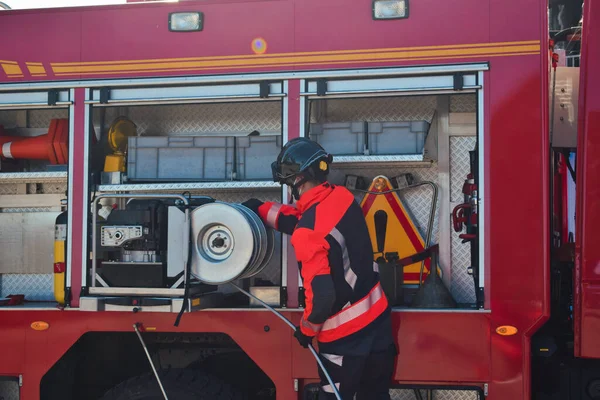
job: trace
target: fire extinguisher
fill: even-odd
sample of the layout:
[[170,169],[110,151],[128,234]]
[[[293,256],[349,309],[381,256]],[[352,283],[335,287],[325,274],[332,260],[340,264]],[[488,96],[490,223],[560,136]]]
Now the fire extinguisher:
[[64,211],[58,215],[55,221],[54,259],[54,292],[55,300],[61,305],[65,305],[67,299],[65,294],[66,288],[66,257],[67,235],[67,230],[68,212]]

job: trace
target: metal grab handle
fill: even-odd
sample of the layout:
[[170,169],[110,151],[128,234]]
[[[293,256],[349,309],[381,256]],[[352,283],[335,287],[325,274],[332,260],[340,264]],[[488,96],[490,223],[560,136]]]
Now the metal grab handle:
[[[98,204],[99,200],[106,198],[118,198],[141,199],[177,199],[181,200],[185,206],[185,232],[190,231],[189,204],[188,200],[184,195],[170,194],[164,194],[160,195],[154,194],[100,194],[92,202],[92,269],[91,277],[92,281],[90,286],[95,288],[96,284],[97,260],[96,261],[97,241],[96,229],[97,219],[96,204]],[[184,252],[186,259],[184,260],[186,265],[188,261],[188,257],[189,249],[186,249]],[[188,279],[185,268],[184,270],[184,283]],[[185,240],[184,243],[188,246],[190,246],[189,240]]]
[[165,400],[168,400],[168,398],[161,381],[156,369],[154,365],[151,357],[139,330],[139,323],[135,323],[134,322],[133,327],[138,337],[147,357],[152,369],[158,384]]
[[[280,313],[263,301],[257,297],[246,291],[235,284],[230,282],[230,284],[236,288],[239,291],[244,294],[248,297],[253,299],[257,301],[266,308],[273,313],[280,319],[285,323],[294,331],[296,330],[296,326],[290,321]],[[337,400],[342,400],[339,392],[331,377],[322,362],[313,346],[309,343],[308,347],[318,364],[332,389]]]

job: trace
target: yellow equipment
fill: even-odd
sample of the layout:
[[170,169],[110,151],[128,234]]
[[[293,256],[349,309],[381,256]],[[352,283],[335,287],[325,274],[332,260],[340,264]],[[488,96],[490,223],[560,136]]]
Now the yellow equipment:
[[[368,190],[370,192],[378,192],[382,194],[367,193],[360,203],[366,220],[373,247],[375,261],[389,253],[397,253],[400,259],[424,251],[424,240],[411,219],[401,200],[393,189],[392,184],[386,176],[377,176],[372,182]],[[421,261],[404,267],[404,284],[419,284]],[[378,248],[376,213],[385,215],[384,221],[385,239],[382,249]],[[423,276],[427,276],[429,272],[430,260],[426,260]]]
[[54,295],[55,299],[59,304],[64,305],[66,300],[65,291],[66,283],[65,279],[66,269],[66,257],[67,229],[67,219],[68,213],[65,211],[57,216],[55,224],[54,258]]
[[105,159],[104,172],[125,172],[126,168],[125,160],[125,156],[127,149],[128,137],[137,135],[137,126],[130,120],[124,117],[119,117],[111,125],[108,132],[108,143],[114,154],[107,155]]

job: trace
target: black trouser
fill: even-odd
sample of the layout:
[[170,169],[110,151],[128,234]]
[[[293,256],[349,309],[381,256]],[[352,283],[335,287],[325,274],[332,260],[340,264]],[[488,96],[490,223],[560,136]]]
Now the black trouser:
[[[333,381],[338,387],[342,400],[353,400],[356,394],[356,400],[390,400],[389,389],[393,376],[397,352],[395,346],[391,346],[387,351],[373,353],[363,356],[343,356],[324,354],[320,355],[325,367]],[[319,373],[321,381],[321,388],[318,399],[323,400],[336,399],[332,389],[320,368]]]

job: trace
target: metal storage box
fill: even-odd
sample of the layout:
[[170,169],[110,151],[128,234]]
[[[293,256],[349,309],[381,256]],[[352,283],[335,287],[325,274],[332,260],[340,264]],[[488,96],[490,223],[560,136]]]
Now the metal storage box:
[[271,164],[276,158],[280,151],[282,146],[282,139],[280,135],[277,136],[262,136],[236,137],[237,151],[237,179],[251,180],[272,179]]
[[318,142],[329,152],[334,155],[392,155],[422,154],[425,141],[430,124],[426,121],[414,121],[392,122],[360,122],[338,123],[310,124],[310,138]]
[[345,123],[310,124],[310,139],[315,140],[329,152],[334,155],[355,155],[364,153],[365,139],[365,132],[366,124],[363,122],[349,122]]
[[429,129],[429,123],[425,121],[408,121],[404,122],[373,122],[368,124],[368,146],[370,154],[380,155],[399,154],[397,155],[414,154],[422,154],[426,136]]
[[[147,137],[130,137],[128,141],[127,176],[130,181],[199,181],[203,180],[214,181],[229,180],[233,178],[243,180],[258,180],[271,178],[270,164],[281,149],[281,136],[265,136],[245,137],[223,136],[149,136]],[[235,178],[233,166],[234,162],[237,168]],[[237,148],[235,160],[233,148]]]

